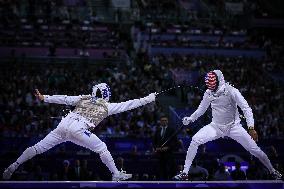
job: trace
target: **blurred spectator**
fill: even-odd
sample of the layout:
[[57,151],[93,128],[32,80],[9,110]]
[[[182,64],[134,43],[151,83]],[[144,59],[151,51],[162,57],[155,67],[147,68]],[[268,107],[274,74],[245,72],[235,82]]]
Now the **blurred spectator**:
[[29,175],[28,171],[25,170],[23,165],[19,166],[19,167],[15,172],[14,179],[17,180],[27,180],[29,176]]
[[204,162],[209,159],[211,158],[211,156],[207,151],[206,144],[203,144],[199,146],[198,151],[197,157],[200,162]]
[[59,173],[59,179],[62,180],[68,181],[69,180],[73,180],[74,178],[74,173],[70,165],[70,164],[69,160],[64,160],[62,165],[63,165],[60,170]]
[[[153,140],[155,151],[158,157],[159,161],[159,179],[164,180],[168,180],[172,178],[175,175],[176,171],[176,165],[173,152],[176,151],[177,139],[176,135],[169,140],[168,140],[173,134],[175,131],[172,127],[168,125],[168,117],[166,116],[161,116],[160,119],[160,127],[156,132]],[[160,146],[164,144],[164,143],[166,144],[162,147]]]
[[272,164],[280,163],[281,161],[279,158],[278,152],[277,152],[276,148],[272,145],[268,147],[268,150],[267,155],[269,158]]
[[56,47],[54,43],[49,47],[48,56],[53,56],[51,57],[56,56]]
[[42,181],[46,180],[46,179],[43,172],[42,173],[42,169],[40,165],[37,165],[35,168],[35,169],[32,174],[33,174],[32,179],[33,181],[33,179],[38,181]]
[[183,171],[183,166],[184,168],[183,164],[179,164],[177,167],[177,172],[179,172]]
[[142,176],[142,179],[140,180],[144,181],[148,181],[149,179],[149,175],[146,173],[145,172]]
[[220,181],[224,181],[231,180],[231,178],[230,174],[226,169],[225,165],[222,163],[221,163],[218,170],[215,172],[214,176],[214,180]]
[[140,155],[142,154],[138,151],[138,149],[137,145],[133,145],[129,154],[131,159],[134,160],[138,160]]
[[188,173],[189,179],[194,181],[207,180],[209,175],[208,170],[198,165],[196,160],[195,159],[191,167],[190,168]]
[[50,180],[53,181],[58,181],[59,179],[59,177],[57,173],[51,173]]
[[241,171],[241,166],[240,162],[235,162],[235,167],[236,169],[231,172],[231,176],[233,180],[246,180],[246,175],[244,171],[242,169]]
[[116,165],[119,171],[120,170],[125,170],[124,165],[124,159],[122,157],[118,157],[116,161]]
[[149,180],[154,181],[158,180],[157,179],[156,175],[150,175]]
[[262,168],[262,166],[257,165],[255,161],[256,160],[252,160],[249,162],[249,166],[247,170],[246,171],[246,175],[248,180],[265,180],[269,178],[268,175],[269,175],[267,170]]
[[181,153],[183,153],[187,151],[187,148],[186,150],[182,140],[180,138],[178,141],[178,145],[177,149],[179,149],[177,151]]
[[72,171],[73,174],[74,172],[74,179],[77,180],[88,180],[88,173],[89,175],[88,171],[89,172],[87,165],[88,167],[87,162],[87,160],[84,160],[83,162],[83,166],[81,166],[81,161],[78,159],[75,160],[75,165]]
[[88,161],[89,160],[85,159],[83,161],[82,171],[81,169],[81,173],[82,177],[81,175],[82,180],[92,180],[94,179],[93,174],[93,173],[90,169],[88,165]]
[[133,181],[139,181],[140,180],[139,175],[140,174],[134,174],[132,178]]

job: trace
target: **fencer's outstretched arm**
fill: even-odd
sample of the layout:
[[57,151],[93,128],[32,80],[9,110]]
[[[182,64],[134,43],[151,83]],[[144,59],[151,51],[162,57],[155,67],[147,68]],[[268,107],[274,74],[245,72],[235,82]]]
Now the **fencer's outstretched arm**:
[[205,113],[208,108],[210,104],[209,96],[207,92],[205,92],[203,96],[203,98],[200,104],[195,112],[190,116],[190,120],[194,122],[196,120]]
[[75,96],[59,95],[43,95],[44,97],[44,102],[51,103],[59,104],[63,104],[68,105],[75,106],[78,101],[83,97],[83,95]]
[[36,88],[35,93],[36,91],[35,95],[37,98],[45,102],[49,103],[62,104],[71,105],[75,105],[84,95],[75,96],[59,95],[42,95]]
[[253,129],[254,125],[254,120],[252,110],[245,99],[239,91],[238,89],[234,88],[232,90],[232,97],[243,112],[246,119],[247,125],[248,127],[252,127]]
[[147,96],[143,98],[130,100],[125,102],[117,103],[109,103],[108,106],[108,115],[111,115],[119,113],[130,110],[134,109],[138,107],[143,106],[154,101],[155,101],[156,95],[156,93],[152,93]]

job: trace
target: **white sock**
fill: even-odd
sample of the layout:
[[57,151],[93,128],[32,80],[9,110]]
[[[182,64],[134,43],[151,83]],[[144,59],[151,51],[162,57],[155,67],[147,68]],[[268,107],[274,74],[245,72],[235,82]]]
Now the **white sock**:
[[34,147],[31,147],[27,148],[17,160],[15,163],[19,164],[17,166],[21,165],[22,164],[36,155],[36,151]]
[[9,166],[10,168],[10,170],[14,171],[18,168],[20,164],[16,161],[17,162],[15,162]]
[[268,170],[269,170],[270,174],[274,172],[275,170],[272,165],[267,155],[259,148],[255,149],[257,150],[251,151],[249,152],[259,159],[262,163],[263,164],[265,165]]
[[198,145],[194,142],[192,141],[188,149],[187,153],[184,167],[183,172],[187,174],[188,174],[189,170],[189,169],[196,154],[198,149]]
[[111,173],[116,174],[120,173],[119,172],[110,153],[107,149],[105,152],[104,150],[104,152],[100,154],[100,157],[102,161],[108,168],[111,172]]

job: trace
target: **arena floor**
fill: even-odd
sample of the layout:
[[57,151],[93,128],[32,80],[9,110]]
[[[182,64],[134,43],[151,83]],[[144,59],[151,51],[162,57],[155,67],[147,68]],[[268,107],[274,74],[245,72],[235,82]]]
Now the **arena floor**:
[[119,188],[220,188],[257,189],[284,189],[284,181],[273,181],[267,180],[251,181],[246,181],[122,181],[118,182],[112,181],[0,181],[0,188],[114,188],[112,187]]

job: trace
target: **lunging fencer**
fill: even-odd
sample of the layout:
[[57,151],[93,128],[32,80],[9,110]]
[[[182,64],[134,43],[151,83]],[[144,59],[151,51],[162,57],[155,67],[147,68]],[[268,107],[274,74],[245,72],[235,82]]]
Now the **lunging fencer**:
[[[196,120],[205,113],[210,105],[212,109],[212,122],[199,130],[193,137],[187,152],[186,158],[183,171],[174,177],[175,180],[184,180],[188,179],[188,171],[197,152],[198,146],[207,142],[226,136],[231,138],[239,143],[248,151],[262,162],[269,171],[273,178],[277,179],[281,179],[282,175],[278,171],[274,169],[266,154],[257,146],[256,142],[258,139],[257,133],[254,128],[254,120],[252,110],[245,99],[239,91],[239,90],[228,83],[225,82],[223,74],[219,69],[206,73],[205,82],[207,87],[202,100],[197,110],[189,117],[183,117],[183,124],[186,125]],[[248,128],[248,132],[242,127],[237,105],[240,107],[244,114]]]
[[131,100],[119,103],[109,103],[111,92],[109,86],[105,83],[101,83],[92,87],[92,95],[66,96],[68,95],[42,95],[37,89],[35,96],[39,99],[47,103],[65,104],[73,106],[76,108],[65,116],[56,128],[52,131],[43,139],[33,146],[26,149],[19,158],[6,169],[3,174],[3,179],[10,179],[14,171],[22,164],[36,155],[42,153],[63,142],[70,141],[76,144],[89,149],[99,154],[101,160],[108,168],[112,175],[112,180],[115,181],[126,180],[132,177],[132,174],[126,174],[124,170],[119,172],[110,153],[107,148],[106,144],[102,141],[94,134],[88,130],[95,127],[97,127],[102,120],[108,116],[130,110],[147,104],[155,101],[156,93],[152,93],[143,98]]

